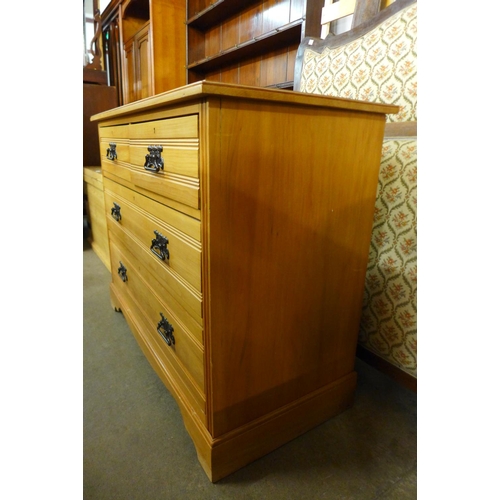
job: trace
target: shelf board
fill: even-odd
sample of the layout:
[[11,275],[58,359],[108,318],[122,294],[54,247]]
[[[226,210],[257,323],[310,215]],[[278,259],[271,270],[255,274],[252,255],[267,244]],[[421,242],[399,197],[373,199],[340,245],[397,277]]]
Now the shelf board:
[[258,0],[250,0],[243,2],[240,0],[217,0],[207,8],[193,16],[187,20],[187,25],[202,31],[210,28],[218,24],[222,21],[243,10],[253,4],[258,3]]
[[275,84],[266,86],[266,88],[273,88],[287,90],[293,90],[294,81],[287,81],[285,82],[277,83]]
[[239,61],[265,53],[291,44],[295,42],[300,43],[301,36],[302,18],[275,30],[268,32],[253,39],[221,52],[219,54],[188,64],[188,70],[194,70],[200,72],[205,72],[212,71]]

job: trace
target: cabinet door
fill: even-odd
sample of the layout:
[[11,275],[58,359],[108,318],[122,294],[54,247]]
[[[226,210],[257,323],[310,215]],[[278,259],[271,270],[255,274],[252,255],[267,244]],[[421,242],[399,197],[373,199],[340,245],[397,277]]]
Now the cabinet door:
[[129,103],[147,97],[154,94],[154,90],[152,80],[152,74],[151,53],[149,24],[146,24],[134,37],[124,44],[124,104]]
[[135,36],[135,54],[136,84],[136,99],[140,99],[154,95],[154,91],[152,79],[152,70],[151,57],[150,38],[149,23]]
[[123,87],[123,92],[124,104],[135,101],[136,99],[135,82],[136,78],[135,63],[135,43],[134,39],[130,39],[127,43],[124,44],[123,72],[124,76]]

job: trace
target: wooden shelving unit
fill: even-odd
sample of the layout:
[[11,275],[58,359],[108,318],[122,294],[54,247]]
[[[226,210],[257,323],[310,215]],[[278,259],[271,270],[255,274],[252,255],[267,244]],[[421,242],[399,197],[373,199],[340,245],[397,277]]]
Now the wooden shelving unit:
[[297,47],[304,36],[320,36],[320,18],[323,0],[219,0],[212,3],[208,0],[187,0],[187,82],[191,83],[202,79],[267,87],[292,88],[294,65]]
[[112,0],[102,14],[104,62],[108,77],[109,84],[117,87],[120,105],[131,102],[182,86],[186,84],[186,35],[185,31],[186,5],[183,0]]

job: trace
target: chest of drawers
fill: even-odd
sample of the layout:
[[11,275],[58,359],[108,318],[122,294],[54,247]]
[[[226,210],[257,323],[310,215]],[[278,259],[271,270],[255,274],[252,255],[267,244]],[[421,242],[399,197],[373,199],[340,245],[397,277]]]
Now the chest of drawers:
[[214,482],[351,406],[356,384],[354,361],[386,113],[396,112],[396,107],[283,91],[207,82],[199,82],[96,115],[91,119],[98,121],[112,272],[111,301],[116,310],[121,310],[146,357],[176,400],[205,472]]

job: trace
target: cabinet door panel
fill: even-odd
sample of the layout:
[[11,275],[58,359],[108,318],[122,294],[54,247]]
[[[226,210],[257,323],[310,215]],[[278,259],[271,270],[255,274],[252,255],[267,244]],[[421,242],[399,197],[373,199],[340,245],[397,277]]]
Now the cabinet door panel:
[[136,72],[138,77],[136,82],[137,88],[137,99],[141,99],[154,94],[154,89],[152,83],[150,54],[151,54],[149,38],[149,26],[147,26],[136,36],[136,49],[135,53],[136,63]]
[[124,57],[123,61],[124,67],[123,74],[124,72],[124,102],[125,104],[136,100],[135,93],[135,75],[134,52],[134,40],[132,39],[124,45]]

